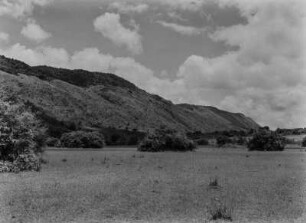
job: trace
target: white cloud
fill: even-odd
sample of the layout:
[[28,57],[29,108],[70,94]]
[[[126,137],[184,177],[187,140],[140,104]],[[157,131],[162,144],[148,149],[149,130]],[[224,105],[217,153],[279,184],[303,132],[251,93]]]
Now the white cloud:
[[157,21],[157,23],[163,26],[183,35],[191,36],[198,35],[202,34],[205,30],[204,28],[198,28],[190,26],[185,26],[178,24],[174,23],[170,23],[163,21]]
[[138,29],[134,29],[132,30],[124,27],[120,22],[120,16],[119,14],[109,13],[104,13],[106,14],[102,15],[95,19],[94,24],[95,29],[96,31],[101,33],[104,37],[110,40],[115,44],[118,46],[125,46],[128,50],[134,54],[139,54],[143,51],[141,39],[142,41],[142,36],[138,33]]
[[212,1],[210,0],[171,0],[147,0],[147,2],[151,2],[153,4],[163,5],[169,7],[171,8],[169,9],[177,10],[196,11],[201,11],[204,4],[205,4],[209,1]]
[[69,55],[66,51],[66,50],[62,48],[42,47],[38,47],[33,49],[27,48],[23,45],[17,43],[5,49],[0,49],[0,54],[2,54],[8,57],[15,58],[25,62],[31,65],[48,65],[58,67],[67,67],[67,65],[69,61]]
[[115,10],[119,12],[119,13],[128,14],[132,14],[134,13],[141,14],[149,10],[149,5],[143,3],[135,4],[129,4],[126,2],[119,1],[121,2],[119,2],[113,2],[109,5],[109,9],[111,10]]
[[21,33],[24,36],[30,40],[37,42],[41,42],[51,37],[51,34],[42,29],[42,27],[35,22],[36,21],[30,20],[27,24],[27,25],[22,28]]
[[169,81],[162,80],[154,76],[154,72],[137,62],[133,58],[127,57],[114,57],[108,54],[104,54],[96,48],[86,48],[71,55],[63,48],[39,47],[32,49],[26,47],[18,43],[3,50],[0,49],[0,54],[23,61],[33,66],[40,65],[47,65],[51,66],[75,69],[85,69],[91,71],[109,72],[114,73],[137,85],[139,87],[153,93],[158,93],[160,89],[164,89],[165,92],[172,87],[172,83]]
[[[233,26],[219,29],[210,36],[216,41],[222,41],[229,45],[240,47],[237,51],[230,52],[215,58],[206,58],[199,56],[190,56],[180,68],[177,77],[184,83],[186,91],[178,90],[177,95],[187,101],[197,103],[204,100],[211,104],[233,111],[245,113],[264,125],[270,125],[274,127],[297,127],[306,124],[306,101],[305,94],[306,90],[305,61],[305,46],[303,38],[305,28],[305,13],[302,1],[272,0],[263,1],[235,1],[235,5],[248,20],[247,24]],[[224,4],[233,5],[232,1],[220,0]],[[193,92],[188,94],[189,90]],[[192,99],[189,98],[192,93]]]
[[3,15],[11,16],[12,17],[17,18],[21,18],[25,16],[31,16],[34,8],[35,6],[39,6],[41,7],[46,5],[53,1],[54,0],[1,0],[0,3],[0,16]]
[[9,42],[9,34],[2,32],[0,32],[0,44],[1,42],[5,43]]

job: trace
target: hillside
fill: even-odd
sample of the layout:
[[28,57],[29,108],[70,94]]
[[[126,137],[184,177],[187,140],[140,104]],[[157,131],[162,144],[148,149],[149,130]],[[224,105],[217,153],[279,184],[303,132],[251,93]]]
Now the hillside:
[[4,96],[19,99],[26,103],[50,124],[57,122],[68,122],[88,127],[109,127],[119,129],[126,129],[143,131],[156,128],[162,125],[184,131],[198,131],[207,132],[227,130],[245,130],[258,128],[258,124],[251,119],[239,113],[232,113],[208,106],[200,106],[184,104],[175,104],[156,95],[152,95],[138,88],[133,84],[113,74],[106,73],[90,72],[83,70],[72,70],[41,66],[32,67],[22,62],[4,57],[0,55],[0,93],[2,97]]

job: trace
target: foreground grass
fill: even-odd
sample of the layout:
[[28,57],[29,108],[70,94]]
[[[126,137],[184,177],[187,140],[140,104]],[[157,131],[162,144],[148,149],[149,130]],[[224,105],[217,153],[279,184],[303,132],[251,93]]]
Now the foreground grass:
[[[195,152],[181,153],[166,152],[162,153],[142,153],[130,148],[106,149],[99,151],[47,151],[46,156],[49,161],[39,173],[30,172],[17,174],[0,174],[0,222],[209,222],[212,218],[213,212],[225,207],[233,222],[305,222],[305,205],[306,177],[305,169],[306,153],[298,151],[270,152],[249,152],[238,149],[215,149],[203,148]],[[217,179],[217,186],[210,186],[211,179]]]

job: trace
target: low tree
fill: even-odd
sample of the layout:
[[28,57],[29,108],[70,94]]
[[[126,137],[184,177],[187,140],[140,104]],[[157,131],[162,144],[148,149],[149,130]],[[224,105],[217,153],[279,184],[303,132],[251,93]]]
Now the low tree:
[[41,123],[36,119],[35,115],[26,110],[25,106],[19,103],[11,103],[0,99],[0,159],[2,164],[5,163],[10,166],[14,166],[15,169],[24,170],[40,170],[40,161],[39,157],[43,150],[44,143],[45,139],[45,129]]
[[195,142],[199,145],[209,145],[209,141],[207,139],[203,138],[198,140]]
[[102,134],[97,132],[73,131],[75,132],[64,133],[60,139],[61,143],[61,147],[62,146],[69,148],[103,148],[104,144],[104,138]]
[[306,147],[306,137],[304,137],[302,141],[302,147]]
[[185,135],[174,130],[170,130],[165,128],[166,127],[160,127],[162,128],[156,130],[152,133],[148,133],[141,143],[139,144],[138,149],[140,151],[156,152],[167,151],[191,151],[195,149],[196,149],[196,145],[193,141],[188,139]]
[[230,138],[230,137],[223,135],[222,135],[216,138],[216,140],[217,146],[220,147],[224,146],[224,145],[232,142]]
[[250,151],[256,150],[261,151],[280,151],[284,150],[285,146],[285,138],[275,132],[269,131],[265,129],[266,130],[261,130],[254,134],[247,144],[247,148],[248,147]]

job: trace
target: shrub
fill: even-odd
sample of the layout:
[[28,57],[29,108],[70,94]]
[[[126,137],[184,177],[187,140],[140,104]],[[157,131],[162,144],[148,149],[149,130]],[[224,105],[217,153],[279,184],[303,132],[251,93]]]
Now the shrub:
[[71,132],[63,134],[60,140],[61,141],[61,145],[68,148],[102,148],[104,145],[104,139],[103,135],[97,132],[96,132],[74,131],[76,132]]
[[209,143],[210,142],[206,139],[200,139],[195,142],[199,145],[208,145]]
[[245,137],[241,136],[240,136],[236,139],[235,143],[239,145],[245,145],[247,142]]
[[20,154],[17,158],[13,163],[18,169],[18,170],[23,171],[27,170],[28,171],[39,171],[41,166],[40,159],[34,153],[30,152],[28,153]]
[[33,167],[32,164],[33,160],[37,160],[36,166],[40,165],[39,155],[43,152],[43,148],[45,140],[45,129],[35,117],[32,113],[28,112],[23,105],[19,104],[14,104],[6,102],[0,99],[0,154],[1,166],[6,168],[7,170],[14,166],[14,168],[22,171],[27,170],[39,170],[39,168]]
[[233,221],[232,214],[232,210],[227,207],[227,206],[223,204],[220,204],[215,206],[209,210],[211,216],[211,220],[215,220],[213,221],[220,220],[229,221]]
[[304,137],[302,141],[302,147],[306,147],[306,137]]
[[1,161],[0,159],[0,173],[15,172],[19,172],[19,170],[12,162],[6,161]]
[[261,151],[280,151],[284,150],[285,144],[285,138],[279,135],[275,132],[269,131],[263,131],[261,130],[254,134],[247,144],[247,148],[248,147],[250,151],[256,150]]
[[219,147],[224,146],[224,145],[232,142],[231,139],[227,136],[222,135],[218,137],[217,136],[216,142]]
[[46,144],[47,146],[52,147],[60,147],[61,145],[60,140],[58,138],[50,137],[48,139],[47,137]]
[[160,152],[161,151],[191,151],[195,149],[196,145],[193,141],[189,140],[186,136],[182,134],[172,130],[168,130],[164,128],[160,128],[162,129],[158,129],[153,133],[149,133],[139,145],[138,148],[139,151]]
[[217,177],[213,178],[211,178],[209,183],[209,187],[215,188],[220,187],[219,182]]

